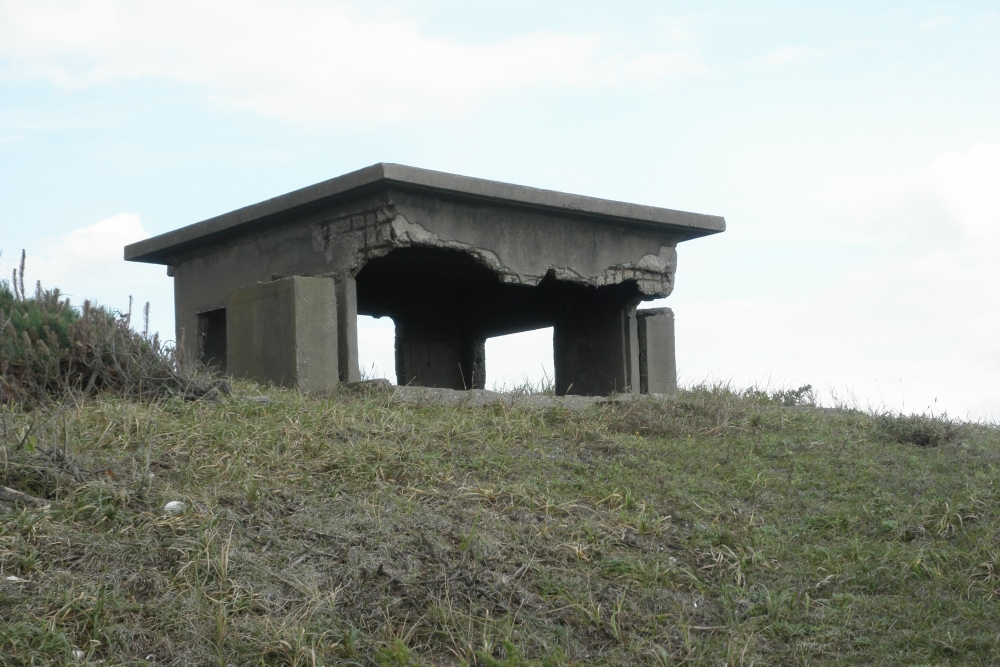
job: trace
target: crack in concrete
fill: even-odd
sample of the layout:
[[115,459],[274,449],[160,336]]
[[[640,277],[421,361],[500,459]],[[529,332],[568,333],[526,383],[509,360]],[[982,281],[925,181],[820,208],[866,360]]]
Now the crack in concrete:
[[352,256],[350,271],[355,275],[369,260],[387,255],[394,249],[408,247],[426,247],[452,250],[466,254],[496,274],[503,283],[537,286],[550,274],[555,280],[597,287],[616,285],[633,280],[642,294],[652,297],[664,297],[672,293],[676,263],[676,248],[662,245],[658,254],[648,254],[635,261],[609,266],[596,276],[588,276],[569,266],[552,266],[542,275],[519,273],[507,266],[495,252],[462,241],[444,239],[419,223],[410,221],[396,210],[391,202],[379,202],[375,207],[351,212],[312,226],[313,247],[323,252],[327,263],[333,263],[338,250]]

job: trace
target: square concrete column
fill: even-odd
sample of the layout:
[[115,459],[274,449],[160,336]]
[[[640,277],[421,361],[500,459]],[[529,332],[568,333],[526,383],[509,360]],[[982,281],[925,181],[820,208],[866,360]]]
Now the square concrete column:
[[397,316],[395,345],[397,384],[405,385],[446,388],[459,390],[472,389],[481,389],[485,387],[485,339],[463,331],[458,321],[443,317],[438,321],[407,319]]
[[336,283],[338,363],[339,371],[339,380],[344,383],[357,382],[361,379],[358,355],[357,302],[357,296],[356,283],[354,277],[345,272],[337,276]]
[[645,394],[676,394],[677,388],[675,346],[675,325],[673,311],[669,308],[638,310],[636,314],[638,325],[640,391]]
[[557,394],[594,395],[608,395],[632,390],[633,379],[638,380],[638,332],[634,322],[634,308],[613,303],[586,303],[580,302],[559,318],[553,328],[553,347]]
[[626,365],[628,388],[630,392],[636,393],[640,392],[640,355],[641,349],[638,331],[638,321],[634,307],[627,310],[625,315],[626,335]]
[[338,383],[337,304],[335,283],[332,279],[293,277],[251,285],[228,292],[226,311],[227,364],[231,375],[309,391],[330,389]]

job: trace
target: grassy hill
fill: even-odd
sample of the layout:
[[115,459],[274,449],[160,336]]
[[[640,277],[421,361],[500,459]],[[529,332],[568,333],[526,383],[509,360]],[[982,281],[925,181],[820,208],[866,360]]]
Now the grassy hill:
[[[103,395],[41,406],[7,405],[0,414],[0,483],[45,502],[0,501],[0,658],[3,664],[308,665],[320,664],[619,665],[996,664],[1000,629],[1000,487],[1000,431],[994,426],[959,424],[947,420],[782,406],[790,396],[704,387],[684,392],[675,400],[646,399],[570,410],[503,403],[480,407],[407,404],[386,389],[357,389],[320,397],[238,383],[232,395],[214,402],[173,397],[143,402]],[[169,500],[185,503],[177,514],[163,510]],[[272,403],[250,400],[263,392]]]
[[403,393],[376,386],[348,387],[324,397],[240,383],[231,391],[188,369],[155,339],[132,330],[130,316],[87,305],[77,313],[53,290],[25,294],[23,258],[11,286],[0,280],[0,665],[485,665],[498,667],[581,665],[989,665],[1000,655],[1000,428],[941,419],[810,407],[807,388],[772,393],[700,386],[671,399],[643,398],[578,406],[501,399],[487,406],[403,400]]

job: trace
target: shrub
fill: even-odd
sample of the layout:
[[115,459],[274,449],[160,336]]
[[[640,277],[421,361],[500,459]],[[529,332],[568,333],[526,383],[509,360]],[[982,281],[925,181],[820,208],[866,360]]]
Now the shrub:
[[963,430],[962,424],[950,419],[946,416],[938,417],[923,415],[882,414],[877,417],[877,421],[882,438],[890,442],[915,445],[921,447],[936,447],[954,443],[961,437]]
[[81,391],[85,394],[101,391],[127,397],[152,398],[170,394],[198,397],[216,391],[222,386],[205,377],[198,381],[193,369],[184,369],[179,363],[174,349],[162,343],[157,334],[148,335],[148,303],[145,309],[145,325],[142,334],[131,327],[131,305],[128,313],[114,312],[86,301],[78,312],[57,289],[46,290],[37,282],[34,295],[29,297],[24,290],[24,253],[19,267],[14,270],[11,283],[0,281],[0,403],[43,401],[52,396],[71,391]]

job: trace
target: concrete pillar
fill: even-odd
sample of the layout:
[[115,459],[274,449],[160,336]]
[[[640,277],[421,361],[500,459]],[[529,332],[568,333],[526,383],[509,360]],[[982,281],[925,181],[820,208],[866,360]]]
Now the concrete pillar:
[[677,391],[674,314],[670,308],[638,310],[636,314],[638,324],[640,392],[646,394],[675,394]]
[[485,387],[485,338],[479,337],[462,330],[460,320],[443,316],[439,320],[421,319],[408,319],[397,316],[395,341],[397,384],[405,385],[448,388],[460,390]]
[[336,283],[338,361],[339,373],[339,380],[344,383],[357,382],[361,379],[358,355],[357,304],[357,292],[355,278],[346,272],[337,276]]
[[628,390],[636,394],[640,391],[640,348],[638,330],[638,321],[636,315],[636,309],[632,307],[626,311],[625,317],[626,333],[626,348],[625,352]]
[[553,342],[556,389],[556,394],[607,395],[629,391],[634,377],[638,375],[638,333],[636,327],[632,326],[634,308],[611,302],[601,302],[596,299],[575,302],[557,320],[554,326]]
[[338,383],[337,304],[335,283],[332,279],[292,277],[269,282],[254,284],[228,292],[226,311],[227,361],[230,375],[299,388],[305,391],[328,390]]
[[486,338],[475,336],[467,336],[464,342],[464,358],[471,368],[471,389],[485,389],[486,385],[486,355],[485,348]]

